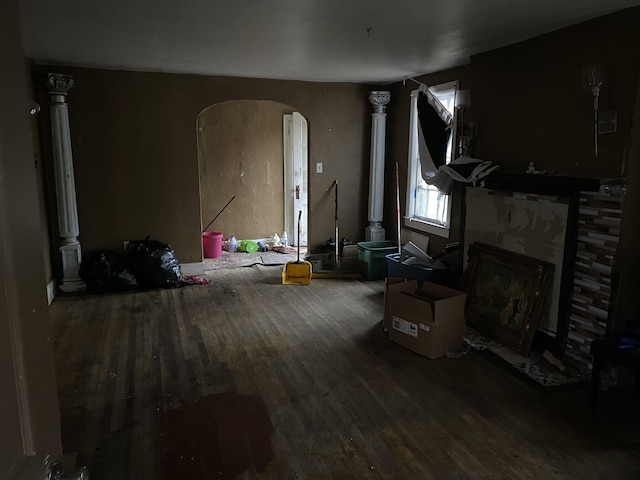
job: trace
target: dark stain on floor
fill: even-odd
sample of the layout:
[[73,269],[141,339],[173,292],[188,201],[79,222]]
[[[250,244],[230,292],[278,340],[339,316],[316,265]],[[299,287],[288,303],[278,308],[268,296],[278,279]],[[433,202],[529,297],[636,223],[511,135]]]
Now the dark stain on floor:
[[269,463],[273,455],[271,440],[272,426],[262,397],[241,395],[230,392],[203,397],[192,404],[185,405],[178,409],[165,412],[162,419],[162,447],[163,476],[164,480],[217,479],[232,478],[248,470],[262,471]]

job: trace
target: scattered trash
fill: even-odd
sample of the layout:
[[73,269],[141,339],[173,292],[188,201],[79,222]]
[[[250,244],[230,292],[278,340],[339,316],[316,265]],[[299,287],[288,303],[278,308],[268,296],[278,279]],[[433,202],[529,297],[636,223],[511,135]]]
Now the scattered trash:
[[551,364],[558,368],[561,372],[565,372],[567,369],[563,362],[550,352],[551,351],[545,350],[542,356],[546,360]]
[[470,350],[470,346],[467,346],[467,348],[462,350],[451,351],[449,348],[445,348],[445,356],[446,358],[457,359],[461,358],[467,354]]
[[185,276],[180,279],[180,284],[185,286],[190,285],[205,285],[210,284],[210,280],[204,277],[198,276]]

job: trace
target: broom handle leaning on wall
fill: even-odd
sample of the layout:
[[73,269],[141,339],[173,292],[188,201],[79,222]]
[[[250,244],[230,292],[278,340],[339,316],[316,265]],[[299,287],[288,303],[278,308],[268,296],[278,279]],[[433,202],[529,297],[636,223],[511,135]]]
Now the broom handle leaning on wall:
[[222,209],[211,221],[205,228],[202,233],[206,232],[207,230],[211,225],[218,217],[227,207],[235,198],[236,196],[234,195],[227,203]]
[[399,165],[397,160],[395,164],[396,174],[396,206],[397,228],[397,236],[398,254],[402,254],[401,247],[401,220],[400,213],[401,215],[400,200],[399,177]]
[[299,211],[298,219],[297,238],[297,262],[295,263],[300,263],[300,229],[301,231],[300,224],[301,220],[302,210]]
[[338,181],[336,178],[335,183],[335,261],[335,265],[338,269],[340,264],[339,255],[339,236],[338,213]]

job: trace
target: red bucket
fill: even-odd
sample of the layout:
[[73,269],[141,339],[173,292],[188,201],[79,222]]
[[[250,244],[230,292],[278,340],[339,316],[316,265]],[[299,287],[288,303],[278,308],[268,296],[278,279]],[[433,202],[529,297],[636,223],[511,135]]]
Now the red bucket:
[[222,254],[223,233],[219,232],[203,232],[202,237],[204,258],[220,258]]

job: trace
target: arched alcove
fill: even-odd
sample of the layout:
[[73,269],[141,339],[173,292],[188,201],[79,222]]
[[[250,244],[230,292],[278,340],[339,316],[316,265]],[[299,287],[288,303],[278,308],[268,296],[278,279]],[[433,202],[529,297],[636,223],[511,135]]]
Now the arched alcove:
[[281,233],[284,227],[283,115],[292,113],[295,109],[287,105],[271,101],[253,100],[235,100],[212,105],[201,112],[197,120],[200,194],[203,229],[235,194],[235,199],[207,230],[222,232],[226,238],[233,234],[239,239],[270,237],[274,233]]

